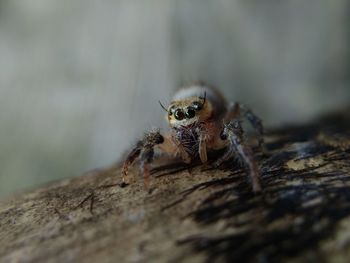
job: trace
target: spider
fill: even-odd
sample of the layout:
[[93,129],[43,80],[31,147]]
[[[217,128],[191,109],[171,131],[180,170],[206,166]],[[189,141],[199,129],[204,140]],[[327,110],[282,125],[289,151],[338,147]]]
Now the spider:
[[155,150],[182,158],[183,161],[188,164],[199,157],[203,164],[207,162],[207,152],[221,149],[225,149],[223,155],[214,162],[214,166],[218,167],[224,162],[234,157],[238,157],[245,165],[248,169],[251,180],[253,192],[257,192],[261,191],[261,187],[259,179],[260,173],[257,163],[254,158],[252,149],[246,142],[241,122],[245,117],[257,132],[259,146],[263,146],[263,126],[261,120],[249,109],[239,103],[228,104],[222,94],[217,90],[204,83],[197,83],[185,87],[179,90],[174,96],[170,105],[166,108],[159,102],[161,106],[167,113],[167,121],[170,127],[170,132],[167,134],[162,134],[159,129],[146,133],[142,139],[138,141],[127,157],[123,165],[122,172],[123,176],[122,181],[125,185],[125,178],[128,173],[129,167],[133,164],[136,159],[140,159],[140,168],[143,175],[145,184],[148,185],[148,180],[150,174],[149,165],[153,160]]

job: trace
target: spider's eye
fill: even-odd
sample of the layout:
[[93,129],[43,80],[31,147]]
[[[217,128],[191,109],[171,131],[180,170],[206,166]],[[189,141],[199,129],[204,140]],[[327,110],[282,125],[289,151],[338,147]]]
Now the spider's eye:
[[175,109],[174,115],[177,120],[181,120],[184,119],[185,115],[183,111],[179,109],[177,109],[176,111]]
[[202,109],[202,103],[201,103],[197,101],[193,102],[192,106],[194,110],[196,110],[197,111]]
[[168,115],[170,116],[174,114],[175,110],[175,109],[173,106],[169,108],[168,111]]
[[186,118],[191,119],[189,118],[193,118],[196,114],[194,108],[190,107],[188,107],[185,113]]

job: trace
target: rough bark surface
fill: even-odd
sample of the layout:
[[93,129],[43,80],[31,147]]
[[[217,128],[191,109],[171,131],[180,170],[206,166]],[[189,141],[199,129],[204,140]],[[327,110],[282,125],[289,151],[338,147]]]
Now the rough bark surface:
[[123,188],[117,185],[121,178],[119,165],[103,170],[96,170],[77,178],[65,180],[27,193],[21,194],[0,202],[0,262],[282,262],[310,262],[315,260],[322,262],[347,262],[350,254],[350,153],[349,118],[338,114],[311,124],[271,131],[266,136],[268,155],[256,154],[262,173],[263,194],[253,194],[245,170],[235,163],[225,163],[219,170],[197,164],[189,167],[166,159],[160,160],[154,165],[151,191],[145,191],[136,166],[131,171],[131,183]]

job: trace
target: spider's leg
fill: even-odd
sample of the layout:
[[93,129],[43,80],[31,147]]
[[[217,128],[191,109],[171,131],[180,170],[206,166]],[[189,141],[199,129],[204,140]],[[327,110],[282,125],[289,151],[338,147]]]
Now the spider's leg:
[[207,157],[207,148],[205,138],[205,136],[201,135],[199,137],[199,152],[200,158],[202,163],[206,163],[208,158]]
[[230,146],[229,146],[223,155],[217,159],[213,165],[215,167],[219,167],[221,164],[235,156],[236,153],[234,148]]
[[149,163],[151,163],[153,161],[154,151],[153,147],[149,147],[144,148],[140,156],[140,167],[142,175],[143,175],[144,185],[147,189],[149,186],[149,182],[150,174]]
[[263,147],[264,143],[264,128],[261,119],[256,115],[247,107],[244,105],[240,103],[237,102],[232,105],[231,105],[225,118],[225,122],[228,122],[234,119],[241,119],[246,118],[258,134],[258,139],[259,147],[261,147],[264,151]]
[[244,133],[241,124],[239,120],[234,120],[225,125],[222,134],[221,139],[229,142],[227,150],[224,154],[214,165],[219,165],[223,162],[237,155],[248,168],[250,176],[252,183],[253,192],[257,192],[261,191],[261,187],[259,179],[260,175],[259,169],[257,164],[254,158],[253,153],[251,149],[244,140]]
[[208,150],[216,150],[224,148],[227,144],[226,142],[222,141],[218,135],[219,135],[222,129],[222,123],[217,121],[209,121],[211,122],[201,123],[201,124],[195,131],[198,137],[198,151],[200,159],[203,164],[207,163],[208,157]]
[[200,159],[203,164],[207,162],[207,141],[206,143],[207,136],[205,127],[204,126],[200,128],[197,128],[196,131],[197,135],[198,133],[198,139],[199,143],[198,148]]
[[129,169],[129,168],[138,157],[139,157],[143,147],[143,143],[142,140],[140,140],[131,151],[128,155],[126,159],[123,164],[122,171],[122,183],[123,185],[126,184],[125,179],[126,175],[127,176]]
[[149,163],[152,162],[154,153],[154,146],[164,143],[164,137],[160,134],[159,130],[147,133],[143,136],[143,139],[139,140],[127,157],[123,165],[122,172],[122,183],[125,184],[125,177],[127,176],[129,168],[134,162],[138,157],[140,160],[141,169],[145,179],[145,183],[146,185],[149,175]]

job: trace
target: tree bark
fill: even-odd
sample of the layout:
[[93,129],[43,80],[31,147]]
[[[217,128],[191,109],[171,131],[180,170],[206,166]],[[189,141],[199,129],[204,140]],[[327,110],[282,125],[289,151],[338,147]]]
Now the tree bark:
[[338,114],[308,124],[269,131],[266,136],[267,156],[255,151],[262,175],[263,193],[253,194],[247,173],[238,163],[228,162],[216,169],[196,163],[189,166],[163,158],[157,160],[152,171],[151,186],[147,191],[138,175],[137,164],[130,172],[130,184],[125,187],[119,185],[121,177],[119,164],[105,170],[96,170],[82,176],[51,184],[30,192],[17,195],[0,202],[0,262],[258,262],[347,262],[350,255],[350,155],[349,117]]

